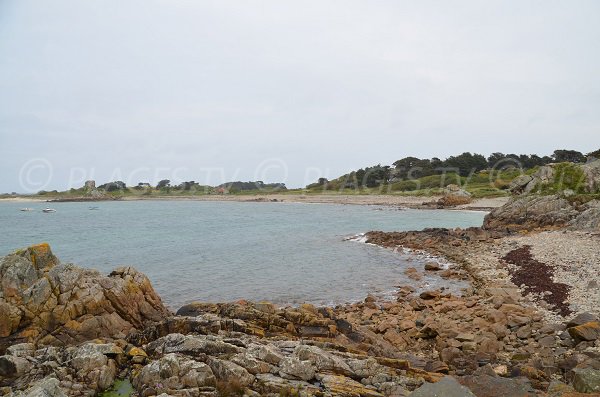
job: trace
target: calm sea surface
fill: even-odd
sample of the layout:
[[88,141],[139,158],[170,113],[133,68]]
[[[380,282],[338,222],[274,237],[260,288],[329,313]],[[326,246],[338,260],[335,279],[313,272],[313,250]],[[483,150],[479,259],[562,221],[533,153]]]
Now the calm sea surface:
[[[48,242],[62,262],[70,262],[106,273],[119,265],[132,265],[147,275],[165,302],[175,309],[190,301],[268,300],[283,304],[310,302],[318,304],[333,304],[361,299],[369,293],[382,294],[393,290],[396,285],[409,282],[402,273],[407,267],[416,265],[414,258],[374,246],[343,240],[349,236],[371,230],[411,230],[429,227],[464,227],[481,225],[485,213],[477,212],[433,210],[398,210],[384,207],[349,205],[180,201],[92,202],[99,210],[89,210],[90,203],[53,203],[56,213],[45,214],[40,211],[47,203],[28,203],[0,202],[0,255],[5,255],[18,248],[41,242]],[[19,212],[25,206],[35,208],[34,212]]]

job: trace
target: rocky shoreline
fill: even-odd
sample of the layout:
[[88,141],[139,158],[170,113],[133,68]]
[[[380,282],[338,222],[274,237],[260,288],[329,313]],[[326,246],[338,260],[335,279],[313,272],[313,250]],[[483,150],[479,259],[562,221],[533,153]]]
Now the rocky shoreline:
[[[14,396],[91,396],[113,388],[127,391],[124,395],[230,396],[600,396],[600,334],[598,289],[600,229],[592,221],[585,230],[571,221],[586,212],[586,219],[595,219],[592,204],[559,218],[545,207],[538,212],[531,206],[525,222],[502,221],[522,207],[518,197],[486,218],[487,228],[453,229],[427,229],[419,232],[367,233],[367,242],[394,249],[422,250],[446,258],[452,265],[446,270],[434,262],[410,270],[410,277],[417,280],[427,273],[469,281],[470,287],[460,297],[443,289],[417,292],[411,285],[400,286],[395,300],[384,300],[370,296],[360,303],[318,308],[308,304],[281,308],[267,302],[191,303],[172,313],[164,306],[145,276],[131,268],[119,268],[107,276],[69,264],[61,264],[45,243],[21,250],[0,260],[0,394]],[[548,217],[565,221],[556,225],[546,222]]]

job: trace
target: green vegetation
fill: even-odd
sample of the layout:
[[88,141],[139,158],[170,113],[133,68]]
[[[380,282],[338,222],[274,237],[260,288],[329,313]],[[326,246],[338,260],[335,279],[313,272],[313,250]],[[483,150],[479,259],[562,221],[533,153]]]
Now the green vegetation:
[[583,205],[593,200],[600,200],[600,193],[595,193],[593,194],[577,194],[566,197],[566,200],[569,201],[572,205],[579,206]]
[[552,183],[541,186],[541,194],[553,194],[562,192],[566,190],[570,190],[577,194],[585,194],[585,176],[580,167],[572,163],[563,163],[555,165],[554,169],[554,177]]
[[[433,195],[442,193],[444,188],[450,184],[455,184],[472,194],[474,198],[483,197],[502,196],[506,194],[512,180],[523,174],[530,175],[536,172],[539,167],[550,163],[568,161],[575,169],[574,163],[585,163],[586,157],[582,153],[572,150],[555,150],[551,156],[505,154],[499,152],[493,153],[486,158],[481,154],[466,152],[442,160],[438,158],[424,159],[413,157],[407,157],[397,160],[390,166],[380,164],[356,170],[332,180],[321,178],[316,182],[307,186],[306,191],[310,193],[334,192],[356,194],[367,194],[371,193],[390,194]],[[575,180],[579,175],[572,175],[573,171],[569,168],[564,175],[563,185],[568,186],[577,185]]]

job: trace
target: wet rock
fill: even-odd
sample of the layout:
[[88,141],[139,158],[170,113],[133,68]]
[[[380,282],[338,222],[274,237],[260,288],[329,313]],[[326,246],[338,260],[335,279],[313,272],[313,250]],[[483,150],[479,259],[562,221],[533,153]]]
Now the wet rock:
[[146,352],[142,349],[137,347],[132,347],[127,353],[127,355],[130,359],[132,363],[137,364],[144,364],[147,360],[148,357]]
[[424,269],[427,271],[437,271],[442,270],[442,269],[441,265],[437,262],[428,262],[424,265]]
[[583,393],[600,393],[600,370],[589,368],[582,369],[578,368],[573,370],[573,386],[576,391]]
[[420,294],[419,297],[424,300],[430,300],[438,298],[441,295],[439,291],[435,290],[431,290],[433,291],[425,291]]
[[404,273],[404,274],[411,279],[416,281],[420,281],[422,279],[422,275],[418,272],[416,268],[413,267],[407,268]]
[[451,376],[447,376],[436,383],[426,383],[411,393],[408,397],[476,397],[468,388],[463,386]]

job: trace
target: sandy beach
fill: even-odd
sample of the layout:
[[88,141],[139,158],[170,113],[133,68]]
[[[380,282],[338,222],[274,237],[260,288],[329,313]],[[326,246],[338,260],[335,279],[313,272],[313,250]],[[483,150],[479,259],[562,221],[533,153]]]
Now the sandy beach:
[[[326,204],[371,205],[396,206],[410,208],[429,208],[426,204],[438,200],[437,196],[372,195],[346,195],[324,194],[258,194],[254,195],[209,195],[187,196],[126,196],[121,199],[128,201],[143,200],[171,200],[176,201],[183,200],[206,201],[258,202],[282,202]],[[454,207],[451,209],[468,210],[487,210],[500,207],[508,201],[508,197],[474,199],[471,203]],[[0,202],[46,202],[49,198],[33,197],[11,197],[0,199]]]

